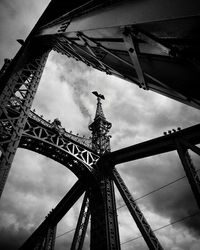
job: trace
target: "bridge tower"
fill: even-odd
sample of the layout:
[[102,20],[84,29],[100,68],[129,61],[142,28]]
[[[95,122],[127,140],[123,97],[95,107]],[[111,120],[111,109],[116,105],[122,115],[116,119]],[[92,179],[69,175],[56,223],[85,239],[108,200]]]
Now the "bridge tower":
[[188,153],[188,148],[200,156],[200,149],[195,145],[200,143],[200,124],[178,131],[174,131],[154,139],[111,152],[110,147],[110,138],[108,134],[112,124],[105,119],[101,102],[105,98],[100,93],[93,92],[97,97],[97,108],[94,120],[89,127],[92,133],[92,140],[74,135],[65,131],[57,121],[51,124],[30,110],[49,52],[53,50],[82,62],[96,69],[131,82],[143,89],[154,91],[196,108],[200,109],[200,98],[198,81],[200,72],[200,50],[197,33],[200,23],[199,18],[200,2],[196,0],[184,2],[180,0],[173,1],[167,0],[163,2],[158,0],[150,1],[124,1],[120,0],[110,1],[88,1],[84,0],[71,2],[62,0],[52,0],[12,61],[6,60],[0,74],[0,196],[3,191],[14,156],[18,147],[26,148],[47,156],[59,162],[71,170],[79,178],[75,184],[23,245],[19,249],[54,249],[56,226],[63,217],[84,193],[83,201],[72,244],[71,250],[82,249],[86,229],[91,215],[91,250],[109,250],[120,249],[120,243],[114,189],[114,182],[122,197],[141,233],[149,249],[154,250],[162,247],[118,172],[116,168],[118,164],[176,150],[180,158],[197,204],[200,209],[200,181],[195,168]]

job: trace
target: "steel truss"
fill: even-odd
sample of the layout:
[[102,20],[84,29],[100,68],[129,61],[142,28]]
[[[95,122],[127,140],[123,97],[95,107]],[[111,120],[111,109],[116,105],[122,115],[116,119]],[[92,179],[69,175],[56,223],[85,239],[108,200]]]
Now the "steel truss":
[[[75,135],[63,132],[63,130],[53,126],[49,123],[45,123],[43,118],[41,125],[41,121],[33,119],[33,112],[27,122],[24,129],[22,141],[21,146],[26,148],[29,147],[33,149],[34,146],[34,151],[38,152],[42,150],[44,145],[45,145],[47,152],[54,151],[54,152],[59,151],[62,156],[59,161],[63,163],[65,157],[69,156],[73,157],[77,162],[82,162],[90,170],[92,170],[92,165],[95,164],[98,159],[98,154],[94,153],[90,148],[85,145],[85,137],[81,142],[80,137],[76,138]],[[53,154],[52,157],[55,158],[59,155]]]
[[30,108],[37,89],[46,60],[49,52],[43,51],[40,54],[30,58],[26,64],[19,70],[12,75],[8,81],[0,96],[0,131],[1,135],[0,142],[1,161],[0,178],[0,197],[6,182],[13,158],[19,144],[20,139],[27,119]]
[[[2,193],[14,155],[18,147],[22,147],[43,154],[61,163],[75,173],[79,179],[55,208],[50,212],[46,218],[20,249],[45,250],[54,248],[57,224],[81,196],[86,191],[71,248],[79,250],[82,248],[90,214],[91,216],[91,250],[120,250],[120,244],[114,188],[115,183],[131,214],[143,236],[149,249],[154,250],[162,249],[162,247],[119,174],[114,167],[118,164],[170,151],[177,150],[196,201],[200,208],[200,181],[195,168],[188,153],[188,148],[200,156],[200,149],[196,146],[200,141],[200,125],[198,125],[116,151],[110,153],[109,131],[111,124],[105,118],[98,98],[97,112],[94,121],[89,127],[92,132],[92,139],[81,137],[67,132],[56,123],[47,122],[30,110],[48,54],[51,49],[80,61],[99,70],[116,76],[134,83],[146,90],[152,90],[200,109],[200,97],[196,90],[199,84],[195,81],[199,76],[200,62],[198,53],[194,53],[196,48],[194,45],[198,40],[193,32],[198,27],[200,6],[199,1],[194,0],[192,5],[188,2],[180,9],[181,0],[169,1],[144,1],[138,5],[138,1],[83,1],[81,6],[76,3],[69,6],[67,1],[60,1],[52,0],[49,6],[38,22],[18,53],[11,63],[7,60],[0,72],[0,154],[1,167],[0,172],[0,193]],[[169,32],[167,26],[175,27],[177,23],[184,35],[187,31],[190,36],[188,42],[182,34],[178,36],[173,28]],[[163,37],[161,31],[166,31],[167,37]],[[183,29],[186,22],[188,30]],[[155,4],[159,11],[155,12]],[[146,13],[145,17],[139,14]]]
[[[84,239],[84,235],[86,230],[89,216],[89,211],[88,196],[90,201],[90,207],[93,207],[92,212],[93,215],[91,225],[91,240],[94,242],[91,249],[112,249],[101,242],[105,242],[106,237],[103,233],[105,228],[110,228],[105,224],[109,222],[111,227],[109,230],[110,236],[117,235],[111,231],[116,229],[117,218],[109,217],[109,214],[116,214],[116,210],[115,203],[111,194],[113,187],[112,181],[113,179],[122,196],[128,208],[143,236],[150,250],[151,249],[163,249],[136,203],[127,188],[119,174],[112,165],[132,160],[130,158],[138,159],[157,154],[156,150],[159,148],[159,152],[168,152],[175,149],[179,150],[177,144],[181,144],[184,149],[185,157],[187,160],[187,164],[183,163],[190,184],[198,205],[199,205],[199,192],[195,192],[194,190],[199,190],[199,178],[190,159],[188,154],[185,149],[190,149],[200,155],[200,149],[193,144],[195,139],[195,144],[200,142],[199,135],[199,125],[197,125],[192,127],[167,135],[127,148],[121,150],[112,152],[106,155],[101,158],[101,165],[105,164],[107,170],[104,174],[104,178],[100,181],[101,191],[106,202],[107,203],[102,203],[102,197],[97,188],[87,187],[87,193],[84,198],[73,242],[71,249],[80,249]],[[103,217],[99,218],[96,214],[103,210],[105,212],[103,204],[107,204],[106,209],[107,220]],[[60,205],[58,210],[57,206],[52,212],[64,214]],[[163,148],[160,148],[161,137],[163,142]],[[176,145],[172,147],[170,142]],[[82,188],[83,193],[86,188]],[[154,144],[155,148],[151,149]],[[116,156],[120,157],[118,160]],[[70,202],[68,200],[65,204]],[[99,179],[99,174],[97,174],[97,175]],[[108,166],[110,167],[108,171]],[[187,174],[188,171],[190,175]]]
[[[121,163],[146,157],[160,153],[168,152],[174,150],[178,151],[190,184],[199,206],[199,178],[191,161],[188,154],[187,149],[190,149],[200,155],[200,148],[194,145],[200,142],[199,124],[192,127],[174,132],[170,134],[120,150],[108,153],[102,156],[95,155],[98,166],[94,162],[92,166],[93,170],[86,172],[85,176],[92,175],[90,183],[86,189],[82,187],[82,193],[87,190],[84,198],[71,249],[81,249],[88,223],[89,216],[91,208],[91,249],[120,249],[116,208],[113,187],[113,181],[114,181],[126,204],[149,248],[150,249],[163,249],[136,203],[127,188],[119,174],[113,166]],[[33,135],[41,143],[37,150],[33,148],[34,143],[31,143],[28,147],[28,143],[22,143],[21,146],[44,154],[43,147],[46,151],[45,145],[50,142],[36,137],[37,134],[43,134],[38,132]],[[47,129],[44,125],[46,121],[43,118],[40,124],[40,117],[32,121],[30,117],[27,122],[30,131],[30,125],[34,126],[32,130],[33,131],[41,127]],[[79,160],[78,164],[71,163],[71,168],[68,166],[73,172],[72,167],[81,169],[82,158],[78,159],[75,153],[74,155],[75,161]],[[64,215],[61,209],[65,209],[63,205],[58,205],[52,212]],[[60,157],[59,151],[55,151],[58,158],[52,154],[48,156],[58,161]],[[22,136],[21,142],[30,134],[25,130]],[[44,229],[37,229],[36,232],[39,231],[34,238],[35,240],[39,236]],[[53,133],[59,135],[58,131],[49,126],[49,130]],[[74,171],[78,177],[83,176],[83,172],[79,171]],[[43,244],[45,243],[47,232],[42,239]],[[56,139],[51,142],[57,146]],[[75,201],[77,196],[75,193],[75,198],[71,197]],[[40,240],[36,247],[41,244]],[[66,162],[70,162],[68,157]],[[91,170],[91,166],[86,169]],[[89,148],[88,152],[92,153]],[[58,146],[62,149],[62,145]],[[86,167],[86,163],[82,166]],[[54,223],[53,225],[58,225]],[[106,234],[102,232],[107,232]]]

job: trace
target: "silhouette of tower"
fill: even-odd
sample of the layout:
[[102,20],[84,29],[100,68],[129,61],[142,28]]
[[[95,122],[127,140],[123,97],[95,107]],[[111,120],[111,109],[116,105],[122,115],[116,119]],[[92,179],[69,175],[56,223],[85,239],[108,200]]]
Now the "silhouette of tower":
[[20,41],[22,46],[12,61],[6,60],[0,72],[0,160],[1,164],[0,173],[0,194],[2,193],[17,148],[22,147],[40,153],[57,161],[67,167],[77,176],[78,180],[56,207],[50,212],[46,218],[20,249],[54,249],[56,226],[63,217],[80,197],[84,193],[84,197],[73,240],[71,250],[82,248],[90,214],[91,216],[91,250],[109,250],[120,249],[120,243],[114,189],[115,184],[139,229],[149,249],[163,249],[115,167],[118,164],[171,151],[177,150],[198,206],[200,207],[200,180],[188,152],[188,148],[200,156],[200,149],[196,146],[200,141],[200,124],[181,130],[170,131],[163,136],[116,151],[110,153],[110,138],[108,134],[111,124],[106,119],[102,110],[101,101],[105,97],[94,90],[93,94],[97,96],[97,108],[94,120],[89,127],[92,133],[92,139],[82,137],[66,132],[57,119],[52,124],[30,110],[49,52],[53,50],[82,62],[96,69],[134,83],[142,89],[154,91],[199,109],[200,108],[199,76],[200,49],[196,32],[199,27],[199,15],[200,5],[199,1],[189,1],[182,4],[182,0],[170,1],[123,1],[119,0],[111,1],[64,1],[52,0],[47,8],[25,41]]
[[107,134],[112,125],[106,119],[103,112],[101,100],[103,100],[105,99],[103,95],[99,94],[95,91],[92,93],[97,96],[97,107],[95,117],[93,123],[90,124],[88,129],[92,131],[92,144],[93,150],[94,150],[101,155],[107,153],[105,152],[110,152],[110,139],[109,141],[110,136],[108,135]]

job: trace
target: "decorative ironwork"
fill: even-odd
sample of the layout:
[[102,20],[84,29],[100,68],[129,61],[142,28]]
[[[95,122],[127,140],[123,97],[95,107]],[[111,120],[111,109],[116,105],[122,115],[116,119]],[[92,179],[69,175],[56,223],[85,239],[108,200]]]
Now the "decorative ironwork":
[[105,99],[104,98],[101,94],[100,96],[96,91],[92,93],[97,96],[97,105],[96,114],[94,120],[89,126],[89,130],[93,131],[92,132],[92,146],[94,151],[102,155],[109,152],[110,150],[110,137],[111,136],[107,135],[112,125],[111,123],[107,121],[104,115],[102,108],[101,99]]
[[71,132],[67,132],[64,127],[58,126],[57,126],[52,122],[47,121],[43,118],[35,113],[36,112],[30,111],[29,116],[32,119],[36,121],[41,124],[42,124],[51,129],[55,129],[61,136],[66,137],[73,140],[73,141],[78,142],[78,143],[91,149],[92,149],[92,139],[84,136],[80,136],[76,135]]
[[20,138],[22,134],[31,105],[39,83],[48,54],[48,52],[42,53],[43,54],[27,62],[21,70],[11,76],[8,82],[2,92],[0,96],[0,146],[1,156],[0,160],[1,164],[0,169],[0,195],[1,195],[10,169],[13,158],[19,144]]
[[[63,151],[63,152],[72,156],[77,160],[81,162],[86,165],[89,169],[90,170],[92,170],[92,166],[97,162],[98,158],[99,158],[97,154],[93,153],[90,149],[83,145],[72,139],[68,136],[68,133],[61,133],[61,130],[56,127],[48,124],[48,127],[45,126],[44,123],[35,122],[34,120],[29,119],[26,124],[24,129],[23,136],[30,139],[34,139],[44,143],[48,145],[49,149],[53,147]],[[26,147],[25,143],[22,147]]]
[[[105,249],[116,250],[120,250],[119,230],[118,227],[116,207],[115,196],[114,190],[113,181],[106,170],[106,166],[105,162],[101,163],[101,162],[95,167],[95,171],[94,173],[98,183],[99,189],[90,191],[90,198],[91,220],[91,249],[101,250]],[[92,141],[93,149],[101,155],[106,154],[110,151],[110,136],[107,135],[111,127],[111,123],[107,121],[103,112],[101,101],[101,99],[105,99],[103,95],[100,94],[96,91],[91,92],[97,97],[97,107],[95,117],[93,123],[89,124],[89,128],[92,132]],[[97,194],[99,191],[99,197]]]

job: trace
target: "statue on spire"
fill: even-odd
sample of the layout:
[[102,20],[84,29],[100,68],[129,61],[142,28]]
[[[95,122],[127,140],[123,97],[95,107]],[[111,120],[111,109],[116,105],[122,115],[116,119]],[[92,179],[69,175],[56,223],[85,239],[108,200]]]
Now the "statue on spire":
[[110,137],[112,137],[108,135],[109,129],[111,128],[112,124],[106,120],[106,119],[103,112],[102,106],[101,99],[105,100],[105,97],[101,94],[100,94],[96,91],[91,92],[97,97],[97,105],[96,112],[94,120],[89,126],[89,130],[93,131],[92,132],[92,146],[95,151],[100,154],[105,154],[105,153],[110,151]]
[[104,95],[100,94],[96,91],[91,92],[97,97],[97,106],[95,118],[94,118],[95,120],[99,118],[97,117],[100,117],[104,119],[106,119],[103,112],[102,106],[101,99],[104,100],[105,100],[105,99]]
[[96,98],[100,98],[104,100],[105,100],[105,97],[101,94],[100,94],[96,91],[91,92],[96,96],[98,97]]

